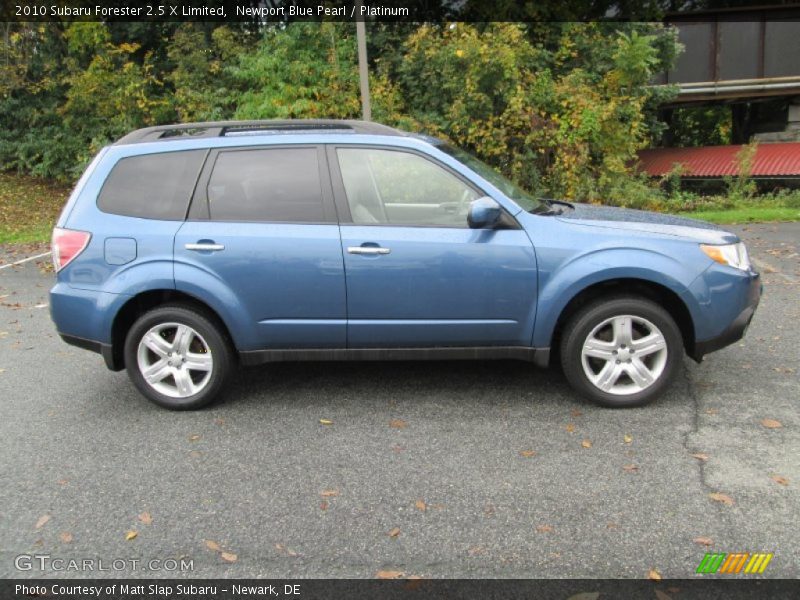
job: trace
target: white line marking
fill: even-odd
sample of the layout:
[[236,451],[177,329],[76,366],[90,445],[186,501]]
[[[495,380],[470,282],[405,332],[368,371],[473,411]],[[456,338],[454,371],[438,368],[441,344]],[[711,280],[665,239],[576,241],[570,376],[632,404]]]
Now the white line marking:
[[0,265],[0,270],[21,264],[35,259],[44,257],[49,255],[52,253],[49,251],[44,253],[30,257],[11,263],[4,265]]

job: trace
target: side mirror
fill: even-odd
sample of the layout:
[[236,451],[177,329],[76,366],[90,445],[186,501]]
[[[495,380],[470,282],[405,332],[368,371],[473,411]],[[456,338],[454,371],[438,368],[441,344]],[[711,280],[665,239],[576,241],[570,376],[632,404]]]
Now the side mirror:
[[501,216],[502,210],[499,204],[491,198],[484,196],[470,203],[467,220],[469,227],[473,229],[491,228],[498,222]]

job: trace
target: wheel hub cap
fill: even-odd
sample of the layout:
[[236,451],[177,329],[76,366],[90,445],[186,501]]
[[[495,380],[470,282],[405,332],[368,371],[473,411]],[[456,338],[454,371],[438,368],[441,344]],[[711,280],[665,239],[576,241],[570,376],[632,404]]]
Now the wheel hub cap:
[[163,323],[153,327],[141,338],[137,351],[137,361],[140,372],[147,383],[155,390],[164,395],[175,398],[184,398],[192,396],[203,390],[209,383],[213,369],[213,358],[207,343],[199,333],[188,325],[177,323]]
[[631,395],[647,389],[657,381],[663,372],[667,362],[667,348],[665,336],[654,324],[645,318],[632,315],[619,315],[604,320],[591,331],[585,340],[581,354],[581,360],[585,375],[594,386],[605,392],[616,395]]

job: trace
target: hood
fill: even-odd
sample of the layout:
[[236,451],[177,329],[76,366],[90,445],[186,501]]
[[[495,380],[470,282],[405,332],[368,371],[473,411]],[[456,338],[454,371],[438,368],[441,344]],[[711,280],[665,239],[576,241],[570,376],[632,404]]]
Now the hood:
[[640,210],[576,203],[570,203],[574,210],[567,209],[556,218],[572,222],[579,221],[583,224],[618,229],[653,233],[688,238],[709,243],[729,243],[738,241],[738,237],[714,224],[699,220],[666,214]]

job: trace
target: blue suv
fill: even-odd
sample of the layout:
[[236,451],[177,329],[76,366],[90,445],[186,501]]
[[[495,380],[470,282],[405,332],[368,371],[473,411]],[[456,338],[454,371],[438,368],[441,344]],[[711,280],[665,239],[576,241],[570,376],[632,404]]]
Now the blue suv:
[[71,344],[101,353],[110,370],[126,369],[136,388],[153,402],[170,409],[195,409],[214,400],[237,365],[302,360],[522,359],[539,365],[560,364],[570,384],[590,400],[609,407],[637,407],[657,397],[675,377],[685,353],[696,360],[743,337],[759,301],[762,286],[739,237],[707,223],[647,212],[537,199],[472,156],[440,140],[362,121],[288,121],[196,123],[153,127],[134,131],[100,152],[82,176],[58,220],[52,242],[57,281],[51,292],[51,314],[61,338]]

